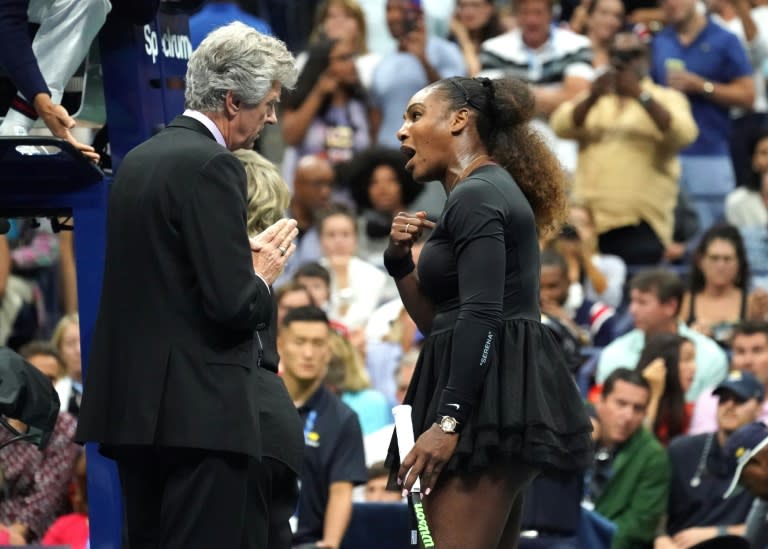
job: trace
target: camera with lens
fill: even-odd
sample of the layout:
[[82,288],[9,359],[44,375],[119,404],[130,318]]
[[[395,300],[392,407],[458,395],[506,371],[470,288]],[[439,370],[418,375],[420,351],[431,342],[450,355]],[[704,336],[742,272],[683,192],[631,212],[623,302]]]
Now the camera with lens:
[[573,225],[568,224],[564,224],[561,228],[558,237],[559,239],[576,241],[580,240],[579,234]]
[[644,55],[644,50],[638,48],[628,49],[619,49],[613,48],[610,52],[611,65],[618,70],[622,69],[623,67]]

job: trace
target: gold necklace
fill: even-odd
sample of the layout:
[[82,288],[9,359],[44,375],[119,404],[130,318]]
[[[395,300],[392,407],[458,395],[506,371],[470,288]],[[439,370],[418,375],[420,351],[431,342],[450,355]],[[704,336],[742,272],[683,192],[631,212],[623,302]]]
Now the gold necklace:
[[484,164],[494,162],[491,156],[486,154],[484,154],[479,156],[468,165],[459,175],[455,180],[451,188],[452,189],[461,181],[479,167]]

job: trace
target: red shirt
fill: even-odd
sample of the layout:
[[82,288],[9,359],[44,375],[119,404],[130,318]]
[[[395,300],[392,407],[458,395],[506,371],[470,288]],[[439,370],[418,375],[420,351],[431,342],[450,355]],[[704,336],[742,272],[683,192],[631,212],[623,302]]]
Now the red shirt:
[[45,534],[41,543],[44,546],[54,546],[69,545],[73,549],[85,549],[87,543],[89,538],[89,527],[87,515],[77,513],[73,513],[61,517],[54,522]]

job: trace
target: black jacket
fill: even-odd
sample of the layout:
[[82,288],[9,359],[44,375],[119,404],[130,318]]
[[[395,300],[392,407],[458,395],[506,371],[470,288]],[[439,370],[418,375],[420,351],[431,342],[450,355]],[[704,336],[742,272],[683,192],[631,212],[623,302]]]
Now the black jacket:
[[179,116],[161,132],[131,151],[124,159],[111,190],[108,214],[106,262],[100,305],[86,377],[77,435],[79,441],[95,441],[108,445],[157,445],[231,451],[261,457],[255,334],[272,320],[273,304],[268,286],[254,274],[246,227],[246,174],[238,159],[215,141],[205,126],[190,117]]

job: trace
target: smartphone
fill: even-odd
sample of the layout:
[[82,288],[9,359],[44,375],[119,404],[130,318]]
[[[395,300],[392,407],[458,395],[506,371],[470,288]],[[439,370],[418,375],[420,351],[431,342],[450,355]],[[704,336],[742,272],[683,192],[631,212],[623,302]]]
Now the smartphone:
[[711,327],[712,338],[717,342],[730,342],[733,335],[734,329],[734,323],[728,322],[723,322],[716,324]]
[[683,60],[675,58],[668,58],[665,62],[665,67],[667,72],[681,71],[685,71],[685,63]]
[[403,0],[403,31],[405,35],[417,29],[420,20],[422,16],[422,11],[421,0]]

